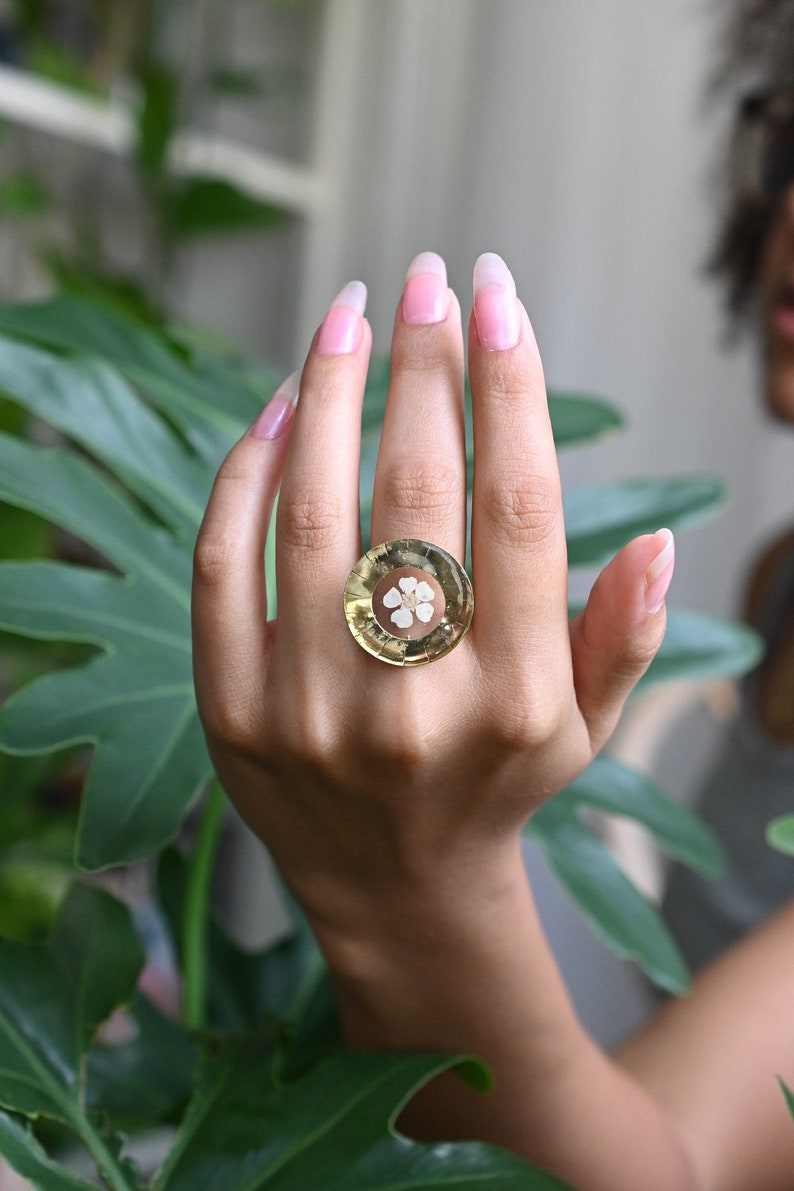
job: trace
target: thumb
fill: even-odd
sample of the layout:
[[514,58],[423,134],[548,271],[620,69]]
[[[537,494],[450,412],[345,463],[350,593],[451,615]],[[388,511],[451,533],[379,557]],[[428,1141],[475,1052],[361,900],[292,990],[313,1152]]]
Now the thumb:
[[675,556],[673,534],[662,528],[655,534],[635,538],[602,571],[593,588],[586,606],[570,625],[574,684],[578,703],[596,751],[600,750],[613,732],[627,698],[654,658],[663,640],[666,624],[665,598],[673,575]]

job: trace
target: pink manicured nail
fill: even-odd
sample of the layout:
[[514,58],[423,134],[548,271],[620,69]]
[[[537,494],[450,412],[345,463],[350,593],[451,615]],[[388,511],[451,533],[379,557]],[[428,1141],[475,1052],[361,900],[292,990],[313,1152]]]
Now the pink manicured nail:
[[446,268],[443,260],[438,254],[431,252],[424,252],[415,257],[408,269],[402,301],[402,316],[405,323],[412,325],[429,325],[442,322],[446,319],[449,308],[449,295]]
[[359,346],[363,331],[363,314],[366,306],[367,290],[361,281],[352,281],[343,288],[332,303],[319,331],[316,346],[317,352],[324,355],[352,354]]
[[288,433],[294,419],[295,409],[298,397],[301,373],[298,369],[283,382],[261,413],[249,431],[250,436],[262,440],[273,440],[283,437]]
[[655,614],[661,610],[673,576],[675,561],[675,546],[672,532],[668,529],[660,529],[654,536],[659,541],[660,549],[656,557],[647,569],[645,580],[645,594],[646,608],[649,615]]
[[501,257],[493,253],[485,253],[478,258],[474,268],[474,312],[477,337],[481,346],[488,350],[507,350],[516,346],[519,341],[521,330],[521,320],[514,279]]

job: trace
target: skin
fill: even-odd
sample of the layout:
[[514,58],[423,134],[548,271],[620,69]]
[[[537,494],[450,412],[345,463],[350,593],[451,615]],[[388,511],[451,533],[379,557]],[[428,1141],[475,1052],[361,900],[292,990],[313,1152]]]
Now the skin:
[[[340,609],[347,574],[362,552],[358,526],[359,421],[371,336],[363,318],[345,354],[326,354],[321,327],[305,362],[296,414],[281,418],[277,438],[248,434],[234,447],[218,474],[196,549],[194,599],[196,690],[211,754],[226,791],[272,855],[315,931],[334,979],[346,1038],[353,1048],[450,1050],[476,1053],[490,1065],[496,1088],[485,1098],[450,1076],[428,1088],[408,1110],[401,1125],[416,1136],[437,1139],[477,1137],[501,1144],[552,1170],[581,1191],[773,1191],[794,1186],[794,1131],[774,1076],[794,1080],[794,951],[783,938],[794,923],[782,918],[663,1015],[614,1060],[598,1050],[578,1022],[537,918],[519,846],[522,824],[589,763],[609,738],[628,694],[659,648],[666,623],[662,596],[671,574],[664,534],[635,538],[600,575],[583,615],[568,626],[566,556],[559,482],[539,353],[526,312],[512,301],[511,279],[499,297],[518,342],[494,344],[481,291],[467,332],[476,454],[471,529],[476,610],[471,630],[453,653],[436,663],[405,672],[376,661],[355,644]],[[462,329],[458,302],[449,290],[444,317],[422,325],[407,322],[405,297],[394,321],[391,385],[373,496],[372,541],[407,536],[429,539],[462,558],[466,527]],[[278,621],[268,623],[262,563],[265,535],[280,484],[277,536]]]
[[794,423],[794,186],[786,194],[780,203],[767,240],[762,258],[759,279],[763,336],[765,348],[765,383],[767,404],[772,414],[786,423]]

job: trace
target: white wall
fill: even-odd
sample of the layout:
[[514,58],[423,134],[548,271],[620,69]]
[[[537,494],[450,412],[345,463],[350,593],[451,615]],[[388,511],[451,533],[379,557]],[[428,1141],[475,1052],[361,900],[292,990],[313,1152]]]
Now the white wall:
[[[361,47],[347,65],[357,118],[335,253],[339,282],[358,274],[370,285],[370,311],[378,347],[385,352],[403,270],[414,252],[431,246],[446,255],[452,281],[468,304],[471,265],[478,252],[493,248],[508,258],[536,327],[551,385],[596,391],[614,400],[628,415],[632,428],[608,444],[575,454],[563,463],[566,481],[708,470],[731,480],[731,511],[717,523],[681,538],[675,602],[721,614],[731,612],[738,575],[758,534],[788,516],[792,437],[763,426],[755,395],[755,366],[749,349],[723,354],[717,291],[701,274],[715,219],[709,180],[723,115],[703,112],[702,87],[711,49],[713,5],[707,0],[555,0],[383,0],[360,7]],[[327,295],[317,293],[312,315],[319,320]]]

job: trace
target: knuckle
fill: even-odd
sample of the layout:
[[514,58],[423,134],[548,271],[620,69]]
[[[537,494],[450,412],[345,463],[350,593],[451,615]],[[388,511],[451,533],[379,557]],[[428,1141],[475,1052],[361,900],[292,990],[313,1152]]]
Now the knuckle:
[[456,469],[433,459],[415,459],[390,468],[383,480],[383,496],[387,509],[396,508],[419,514],[431,515],[448,511],[461,499],[462,479]]
[[415,718],[403,710],[382,718],[371,726],[366,744],[366,750],[381,771],[397,770],[405,776],[420,771],[426,762],[428,754],[428,743],[426,737],[418,728]]
[[560,515],[560,499],[558,485],[549,478],[534,476],[526,472],[517,471],[511,474],[505,474],[489,486],[484,495],[482,505],[492,537],[500,544],[511,546],[530,546],[541,545],[559,533]]
[[408,335],[398,333],[392,342],[391,361],[392,372],[411,382],[413,378],[425,388],[428,375],[437,374],[445,378],[453,376],[457,379],[462,372],[462,362],[457,344],[445,332],[445,325],[436,323],[419,328],[414,327]]
[[289,548],[309,553],[333,549],[337,542],[342,522],[342,513],[339,499],[334,493],[326,492],[283,501],[280,507],[278,531],[282,543]]
[[624,659],[622,667],[628,680],[636,682],[639,678],[648,668],[655,658],[661,644],[661,638],[656,636],[652,638],[643,636],[632,642],[629,655]]
[[193,559],[193,575],[195,585],[199,587],[212,588],[218,587],[228,575],[232,560],[233,548],[229,538],[211,534],[200,534],[195,545]]
[[543,381],[526,375],[525,371],[509,359],[500,357],[495,354],[493,358],[488,360],[490,367],[485,384],[487,391],[489,405],[499,414],[513,419],[516,415],[516,411],[523,411],[546,403],[546,391]]
[[508,754],[525,753],[540,749],[553,739],[560,729],[561,713],[560,702],[548,687],[542,688],[528,677],[514,675],[510,688],[510,699],[502,697],[491,700],[492,711],[487,720],[486,728],[489,738]]
[[521,753],[533,751],[546,744],[553,736],[556,729],[558,717],[541,707],[535,706],[512,705],[503,709],[500,715],[491,721],[491,735],[507,753]]
[[201,716],[202,724],[211,753],[220,752],[225,754],[232,753],[239,757],[259,756],[261,736],[257,719],[248,706],[241,701],[236,702],[231,699],[218,700],[211,708],[203,708]]

